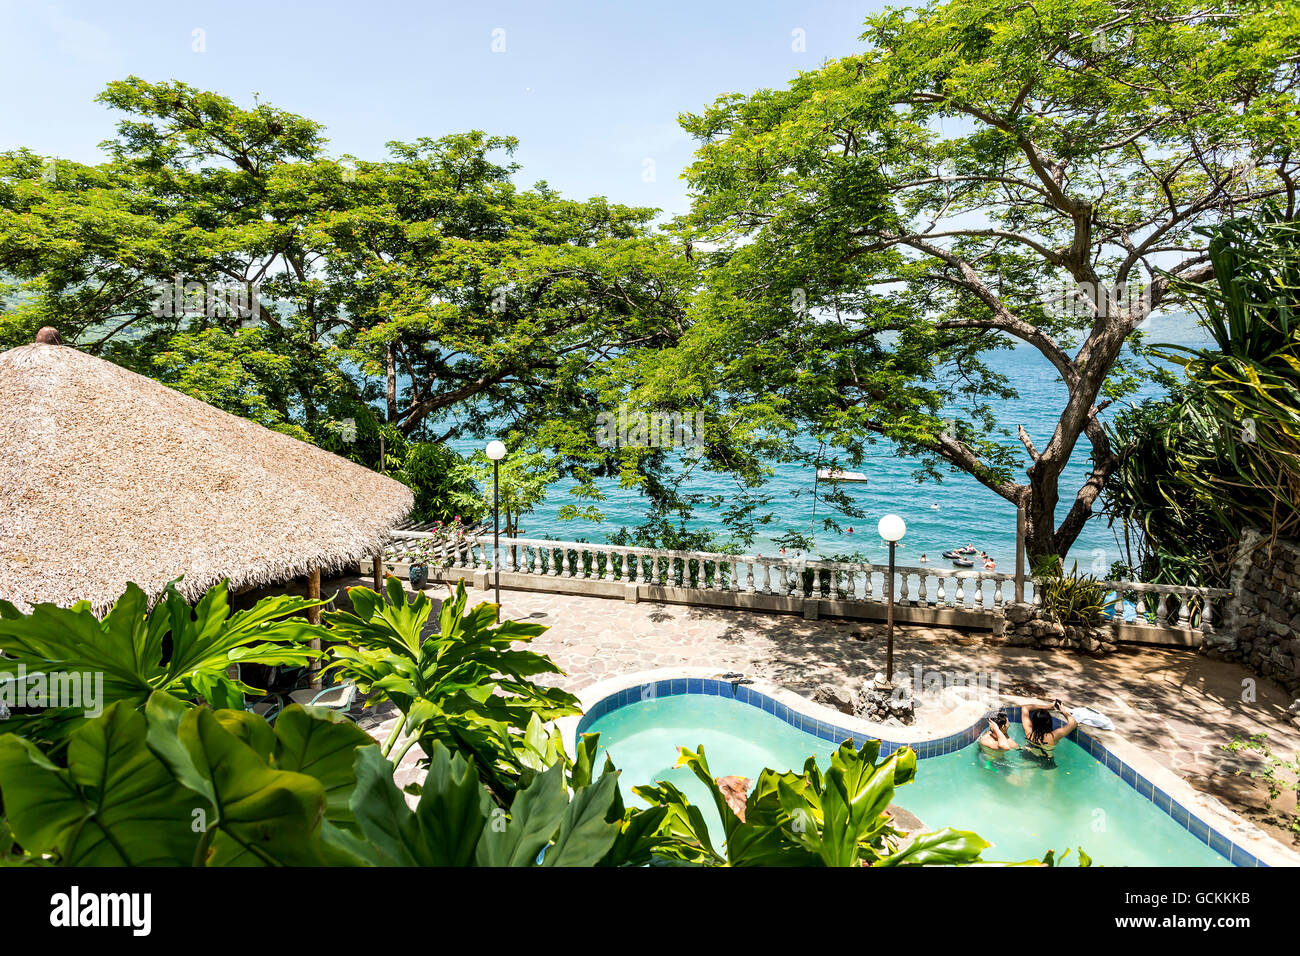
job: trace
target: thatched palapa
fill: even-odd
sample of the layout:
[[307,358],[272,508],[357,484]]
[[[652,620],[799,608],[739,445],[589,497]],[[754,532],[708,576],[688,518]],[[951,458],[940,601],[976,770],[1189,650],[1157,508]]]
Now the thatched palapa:
[[63,345],[35,344],[0,353],[0,597],[20,605],[49,601],[66,606],[84,598],[101,612],[133,581],[155,597],[169,581],[184,574],[180,590],[192,600],[225,576],[236,589],[273,583],[319,569],[329,572],[360,561],[378,552],[413,503],[408,487],[335,455],[224,412],[121,367]]

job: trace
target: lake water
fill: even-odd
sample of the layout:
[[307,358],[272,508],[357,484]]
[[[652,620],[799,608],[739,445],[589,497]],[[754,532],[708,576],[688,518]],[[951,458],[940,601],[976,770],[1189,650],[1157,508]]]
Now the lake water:
[[[839,519],[843,529],[838,533],[823,531],[820,520],[830,510],[819,494],[815,552],[819,555],[859,553],[872,562],[887,560],[887,547],[875,531],[880,516],[893,511],[905,520],[908,531],[899,545],[898,562],[914,566],[923,552],[938,566],[947,567],[942,551],[972,543],[998,561],[998,570],[1015,570],[1016,508],[968,475],[955,471],[939,481],[916,482],[917,461],[896,456],[892,443],[883,440],[874,446],[863,466],[842,466],[868,475],[867,484],[840,484],[866,512],[865,518]],[[1043,447],[1051,435],[1067,393],[1056,372],[1037,350],[1026,345],[986,355],[989,367],[1010,377],[1019,397],[992,402],[999,424],[1013,433],[1001,441],[1020,452],[1024,466],[1014,477],[1021,481],[1028,458],[1014,434],[1016,426],[1023,423],[1037,446]],[[523,521],[526,536],[602,542],[611,531],[640,524],[647,510],[644,498],[611,480],[600,483],[607,499],[598,505],[605,514],[604,522],[558,519],[558,509],[567,501],[572,481],[557,481],[547,501]],[[773,555],[779,551],[774,541],[789,530],[808,534],[813,520],[814,468],[781,463],[767,485],[775,517],[746,552]],[[1081,569],[1103,574],[1113,562],[1124,557],[1113,533],[1100,518],[1089,522],[1070,553]],[[1191,316],[1179,315],[1150,320],[1145,330],[1151,342],[1199,345],[1209,341]],[[1058,520],[1064,516],[1089,471],[1090,444],[1082,437],[1062,478]],[[693,493],[727,496],[735,487],[725,475],[695,474],[684,487]],[[715,507],[699,506],[689,528],[725,531]],[[1129,402],[1158,395],[1158,387],[1149,381]],[[468,452],[482,446],[481,440],[451,442],[458,451]],[[809,441],[805,450],[816,452],[816,442]]]

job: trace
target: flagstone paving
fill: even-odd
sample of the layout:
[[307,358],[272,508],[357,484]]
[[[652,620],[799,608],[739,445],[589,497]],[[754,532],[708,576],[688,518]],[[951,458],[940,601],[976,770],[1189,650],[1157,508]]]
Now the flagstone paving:
[[[1300,839],[1272,819],[1294,807],[1294,795],[1285,795],[1272,814],[1263,812],[1267,789],[1238,770],[1260,769],[1259,759],[1221,750],[1236,737],[1266,732],[1275,753],[1292,754],[1300,750],[1300,729],[1286,711],[1292,700],[1278,686],[1237,666],[1183,650],[1125,648],[1106,658],[1090,658],[1063,651],[1007,647],[984,641],[985,635],[948,628],[898,626],[895,638],[895,669],[911,673],[917,668],[966,677],[988,675],[1006,695],[1060,698],[1069,706],[1087,705],[1111,718],[1119,732],[1196,787],[1216,796],[1297,850]],[[554,682],[576,693],[599,680],[629,672],[688,666],[731,670],[774,681],[801,695],[831,705],[848,700],[852,689],[884,669],[884,624],[826,619],[808,621],[798,616],[542,593],[503,591],[503,615],[548,625],[548,630],[532,642],[533,649],[551,656],[566,673]],[[362,719],[380,740],[392,727],[392,715],[381,711]],[[329,582],[325,592],[364,581],[353,577]],[[405,776],[414,777],[415,747],[400,768]],[[426,592],[436,600],[447,593],[440,585]],[[471,592],[470,603],[492,597]]]

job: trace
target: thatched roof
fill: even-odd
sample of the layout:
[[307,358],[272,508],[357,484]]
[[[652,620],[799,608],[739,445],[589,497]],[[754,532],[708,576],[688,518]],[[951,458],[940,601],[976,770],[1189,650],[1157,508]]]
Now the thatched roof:
[[225,576],[235,589],[267,584],[306,573],[313,566],[329,572],[376,553],[413,504],[410,489],[335,455],[224,412],[121,367],[62,345],[35,344],[0,353],[0,597],[20,605],[46,601],[66,605],[85,598],[101,612],[134,580],[153,598],[172,579],[183,574],[182,592],[192,600]]

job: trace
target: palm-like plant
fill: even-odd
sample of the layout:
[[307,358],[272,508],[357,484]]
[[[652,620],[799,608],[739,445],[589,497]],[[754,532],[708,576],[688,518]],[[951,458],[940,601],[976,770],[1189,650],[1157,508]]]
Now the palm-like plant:
[[[303,666],[316,655],[309,643],[322,632],[299,614],[324,602],[284,595],[265,598],[251,608],[231,614],[226,580],[212,587],[193,608],[171,584],[151,610],[144,592],[133,583],[100,620],[85,601],[68,608],[39,603],[24,614],[9,602],[0,601],[0,650],[5,654],[4,671],[44,677],[48,689],[56,678],[66,686],[96,687],[100,709],[122,700],[139,709],[155,690],[186,700],[204,700],[216,707],[243,708],[245,694],[261,692],[226,674],[232,663]],[[0,733],[14,732],[57,743],[87,720],[85,700],[74,706],[48,706],[37,715],[16,714],[0,722]]]
[[395,763],[417,742],[429,758],[437,742],[469,759],[496,799],[507,807],[518,789],[528,786],[536,772],[562,758],[562,749],[543,725],[557,718],[580,713],[576,697],[562,690],[533,683],[532,676],[563,673],[547,656],[513,646],[542,634],[546,626],[507,621],[496,624],[497,605],[484,603],[465,613],[466,593],[462,582],[442,605],[436,632],[425,634],[433,604],[421,593],[408,603],[401,581],[390,576],[384,595],[363,587],[348,589],[354,612],[329,612],[324,615],[334,637],[345,642],[332,647],[333,662],[328,667],[355,681],[363,693],[375,692],[393,702],[402,715],[385,744],[385,756],[393,752],[403,731],[410,737],[396,754]]
[[825,774],[810,757],[801,774],[764,770],[741,806],[733,806],[708,767],[703,747],[694,752],[681,747],[677,766],[687,766],[710,791],[722,823],[726,841],[721,849],[714,848],[701,809],[690,804],[680,790],[666,782],[633,788],[637,796],[668,811],[660,832],[673,838],[672,842],[655,848],[656,855],[704,865],[757,866],[880,866],[974,863],[989,844],[973,833],[949,828],[917,836],[905,846],[887,811],[897,787],[913,781],[916,773],[916,753],[905,747],[880,760],[880,741],[866,741],[859,750],[848,740],[833,753]]
[[1190,462],[1182,474],[1187,484],[1208,500],[1218,502],[1215,512],[1228,529],[1239,530],[1243,523],[1269,528],[1275,534],[1290,535],[1300,531],[1300,223],[1285,220],[1275,211],[1268,211],[1257,220],[1233,220],[1210,235],[1209,253],[1215,278],[1208,284],[1179,283],[1178,289],[1203,304],[1203,319],[1214,340],[1214,348],[1198,350],[1167,346],[1163,353],[1181,363],[1197,388],[1197,397],[1215,418],[1218,427],[1212,430],[1216,452],[1226,469],[1203,469]]

